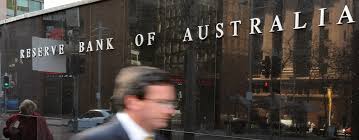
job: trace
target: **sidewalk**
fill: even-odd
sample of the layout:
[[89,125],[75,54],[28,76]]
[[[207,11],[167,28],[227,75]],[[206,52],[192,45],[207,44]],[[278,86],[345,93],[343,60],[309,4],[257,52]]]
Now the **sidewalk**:
[[[53,117],[43,116],[45,118],[48,125],[61,126],[67,126],[67,124],[70,119],[66,118],[57,117]],[[8,114],[1,114],[0,119],[1,122],[0,125],[3,126],[5,125],[5,122],[10,115]]]
[[[344,137],[337,137],[335,138],[318,136],[312,135],[314,136],[275,136],[263,134],[257,133],[259,134],[238,134],[226,135],[225,131],[221,130],[213,130],[209,131],[203,130],[201,132],[201,130],[194,133],[192,132],[188,132],[194,134],[194,139],[197,140],[350,140],[350,138],[345,139]],[[172,139],[175,140],[183,140],[184,135],[184,131],[172,131]]]
[[68,122],[70,119],[58,118],[49,117],[45,117],[46,119],[47,124],[50,126],[67,126]]

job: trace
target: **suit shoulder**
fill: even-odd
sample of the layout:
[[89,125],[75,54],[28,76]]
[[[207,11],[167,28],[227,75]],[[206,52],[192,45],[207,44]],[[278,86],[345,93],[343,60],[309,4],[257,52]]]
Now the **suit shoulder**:
[[155,140],[166,140],[168,139],[164,136],[158,133],[156,133],[155,138]]
[[92,128],[79,133],[70,139],[73,140],[126,140],[128,139],[127,136],[126,132],[124,131],[120,123],[114,123],[109,122],[109,123]]

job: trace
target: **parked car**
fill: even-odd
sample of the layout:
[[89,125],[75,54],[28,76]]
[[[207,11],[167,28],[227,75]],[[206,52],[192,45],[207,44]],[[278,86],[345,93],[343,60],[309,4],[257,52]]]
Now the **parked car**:
[[[92,109],[94,110],[89,110],[89,111],[81,115],[80,116],[78,119],[78,130],[83,130],[100,125],[104,123],[108,118],[112,116],[111,114],[112,114],[110,110],[106,109]],[[71,119],[68,123],[68,128],[69,126],[70,130],[73,130],[74,119]]]

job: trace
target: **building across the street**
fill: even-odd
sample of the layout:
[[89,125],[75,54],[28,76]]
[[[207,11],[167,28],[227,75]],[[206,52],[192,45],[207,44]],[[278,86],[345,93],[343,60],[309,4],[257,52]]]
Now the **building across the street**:
[[17,16],[22,14],[39,10],[43,9],[44,5],[44,1],[42,0],[0,0],[0,20],[2,20],[11,17]]
[[[352,0],[184,0],[84,0],[64,6],[33,12],[31,6],[36,5],[42,7],[42,1],[8,0],[6,2],[17,2],[17,8],[7,6],[7,16],[15,16],[0,22],[0,58],[2,79],[8,78],[9,85],[2,86],[1,101],[4,111],[15,110],[19,101],[32,98],[39,106],[39,111],[46,116],[72,117],[92,109],[108,109],[114,86],[114,78],[121,68],[132,65],[154,66],[170,72],[177,89],[178,106],[176,114],[170,123],[170,127],[161,131],[172,139],[271,139],[297,139],[350,138],[354,140],[359,139],[359,112],[358,108],[359,89],[359,2]],[[350,127],[353,132],[343,131]],[[23,12],[30,12],[20,16],[16,16]]]

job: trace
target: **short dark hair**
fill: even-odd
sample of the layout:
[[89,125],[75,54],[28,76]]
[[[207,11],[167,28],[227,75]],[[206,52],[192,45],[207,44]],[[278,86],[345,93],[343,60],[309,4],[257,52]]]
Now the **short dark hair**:
[[145,89],[147,86],[154,85],[173,85],[170,78],[169,73],[162,70],[154,67],[144,66],[130,66],[132,67],[127,67],[122,69],[118,74],[116,77],[115,82],[115,86],[114,90],[113,95],[110,100],[111,100],[111,107],[113,111],[118,111],[122,110],[125,106],[123,103],[124,97],[128,95],[132,95],[138,97],[139,99],[143,99],[145,95]]

